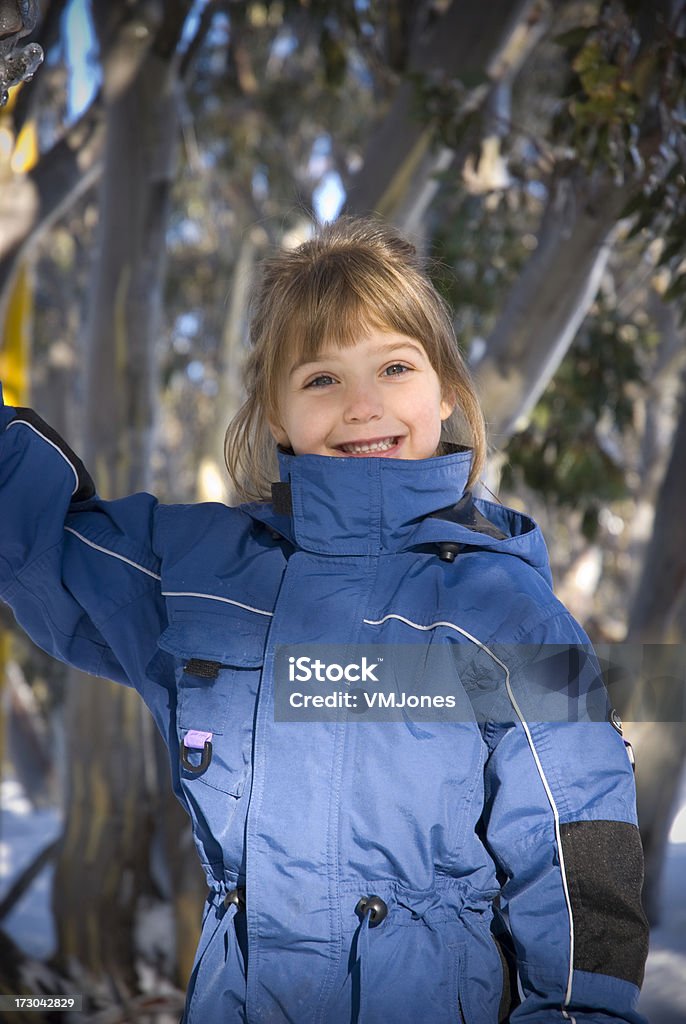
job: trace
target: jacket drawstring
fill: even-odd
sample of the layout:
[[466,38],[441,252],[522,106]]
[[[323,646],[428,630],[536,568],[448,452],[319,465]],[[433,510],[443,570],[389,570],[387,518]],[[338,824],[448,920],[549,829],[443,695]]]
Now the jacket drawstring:
[[368,911],[363,916],[357,931],[356,948],[358,972],[359,997],[358,1006],[357,1024],[363,1024],[366,1018],[366,997],[368,989],[368,970],[370,919],[371,915]]
[[239,928],[233,920],[238,913],[245,913],[246,906],[245,899],[245,888],[239,887],[227,892],[222,902],[227,909],[225,916],[226,920],[225,931],[231,926],[234,932],[233,939],[229,944],[229,949],[233,949],[244,977],[246,976],[247,958],[247,942],[244,950],[239,933]]
[[356,912],[361,919],[356,935],[356,949],[358,980],[358,1005],[357,1024],[363,1024],[367,1017],[367,1009],[366,1002],[369,989],[368,979],[369,965],[369,931],[383,922],[388,914],[388,905],[378,896],[361,897],[356,908]]
[[[203,944],[203,934],[196,954],[196,962],[187,987],[185,1010],[180,1024],[194,1024],[193,1011],[193,996],[207,956],[212,945],[220,940],[220,936],[226,933],[232,925],[233,920],[239,909],[238,905],[222,899],[220,890],[213,890],[208,898],[203,919],[203,933],[207,927],[210,932]],[[228,950],[236,950],[235,955],[242,961],[242,955],[238,949],[238,943],[236,939],[228,944]],[[213,927],[209,924],[208,918],[214,910],[215,922]]]

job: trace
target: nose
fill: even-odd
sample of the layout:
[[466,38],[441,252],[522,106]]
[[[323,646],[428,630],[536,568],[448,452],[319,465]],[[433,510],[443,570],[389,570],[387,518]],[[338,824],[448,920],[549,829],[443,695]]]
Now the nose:
[[374,385],[368,382],[352,383],[347,389],[344,413],[344,421],[350,423],[363,423],[382,418],[383,413],[383,407],[380,395]]

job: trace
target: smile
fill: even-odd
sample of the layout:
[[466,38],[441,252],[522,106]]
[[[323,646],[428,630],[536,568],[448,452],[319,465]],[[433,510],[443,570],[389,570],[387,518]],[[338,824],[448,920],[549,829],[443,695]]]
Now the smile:
[[387,451],[396,445],[398,438],[393,436],[381,439],[366,441],[354,442],[347,444],[339,445],[338,448],[342,451],[349,454],[364,454],[382,452]]

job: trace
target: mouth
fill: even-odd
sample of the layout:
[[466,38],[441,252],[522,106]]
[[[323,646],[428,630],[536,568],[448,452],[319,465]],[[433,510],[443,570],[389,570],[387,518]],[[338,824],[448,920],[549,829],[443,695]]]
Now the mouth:
[[396,450],[401,439],[397,436],[388,436],[381,438],[358,440],[336,446],[337,450],[348,456],[382,456]]

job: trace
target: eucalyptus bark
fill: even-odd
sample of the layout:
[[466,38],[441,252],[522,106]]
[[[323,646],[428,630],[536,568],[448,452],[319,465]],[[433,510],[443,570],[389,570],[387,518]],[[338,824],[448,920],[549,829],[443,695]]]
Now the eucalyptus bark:
[[96,183],[101,171],[104,128],[101,104],[98,98],[55,144],[40,157],[35,167],[25,175],[19,175],[4,183],[0,191],[0,323],[4,316],[3,311],[14,277],[15,269],[26,252],[57,219],[74,202]]
[[[99,248],[93,275],[85,342],[85,392],[84,453],[103,497],[116,497],[150,487],[156,398],[155,344],[160,322],[161,292],[165,267],[165,234],[176,137],[174,44],[160,49],[160,23],[137,27],[135,42],[111,50],[103,69],[107,132],[100,192]],[[98,976],[107,975],[119,999],[125,1002],[136,989],[134,926],[139,893],[149,888],[150,841],[160,806],[159,793],[169,791],[169,777],[159,778],[156,728],[135,691],[103,681],[83,677],[73,681],[68,695],[68,728],[69,800],[53,895],[59,942],[58,960],[67,965],[73,958]],[[177,5],[176,41],[189,5]],[[102,6],[100,16],[100,28],[111,12]],[[144,51],[139,50],[140,39],[147,40]]]
[[[627,175],[619,184],[612,168],[597,160],[594,170],[585,170],[580,162],[559,165],[549,185],[547,202],[537,235],[537,246],[504,302],[497,323],[488,340],[484,356],[474,366],[489,429],[497,447],[503,447],[528,416],[555,373],[595,298],[623,209],[642,184]],[[659,144],[659,108],[661,100],[660,66],[656,56],[658,36],[670,22],[671,0],[639,0],[633,19],[640,38],[640,47],[633,64],[644,61],[637,118],[640,131],[637,148],[646,163]]]
[[660,884],[667,840],[686,757],[686,518],[684,514],[683,483],[686,478],[686,378],[684,374],[680,416],[675,430],[671,454],[658,496],[652,534],[645,553],[642,570],[631,608],[627,641],[650,646],[642,663],[651,669],[641,672],[627,700],[625,716],[632,721],[628,731],[636,749],[638,809],[646,861],[644,901],[649,918],[655,923],[659,918]]
[[537,246],[505,301],[496,326],[488,340],[485,355],[474,367],[490,435],[498,447],[503,446],[531,411],[552,378],[578,330],[596,294],[612,245],[619,216],[631,193],[631,185],[617,186],[606,171],[590,176],[578,166],[561,169],[551,183],[548,198],[537,237]]
[[[409,76],[400,84],[384,117],[370,135],[364,154],[362,169],[349,184],[346,211],[352,214],[368,214],[373,211],[396,222],[399,226],[416,225],[419,214],[416,204],[424,211],[433,194],[431,176],[447,166],[450,156],[445,147],[433,147],[434,127],[418,114],[417,87]],[[460,79],[468,83],[476,79],[483,83],[475,92],[472,100],[475,104],[486,97],[491,80],[498,80],[507,65],[502,61],[515,29],[534,6],[533,0],[493,0],[489,3],[467,4],[454,0],[443,14],[436,16],[431,26],[425,26],[416,18],[405,71],[408,76],[429,74]]]
[[686,477],[686,375],[683,376],[680,412],[673,438],[671,454],[657,500],[652,536],[646,551],[642,571],[630,612],[628,632],[630,637],[645,642],[679,643],[683,641],[682,625],[677,616],[677,610],[686,598],[686,517],[684,513],[684,481]]
[[242,379],[244,343],[247,334],[248,312],[255,265],[260,249],[264,248],[265,234],[256,227],[250,229],[245,224],[235,234],[240,239],[227,300],[227,310],[223,325],[218,378],[218,393],[205,447],[208,454],[201,462],[201,475],[198,481],[197,492],[199,500],[217,500],[219,494],[209,494],[202,475],[210,470],[212,474],[212,484],[216,488],[220,482],[224,492],[221,498],[230,502],[236,497],[229,492],[224,453],[224,442],[227,426],[240,407],[244,398]]

